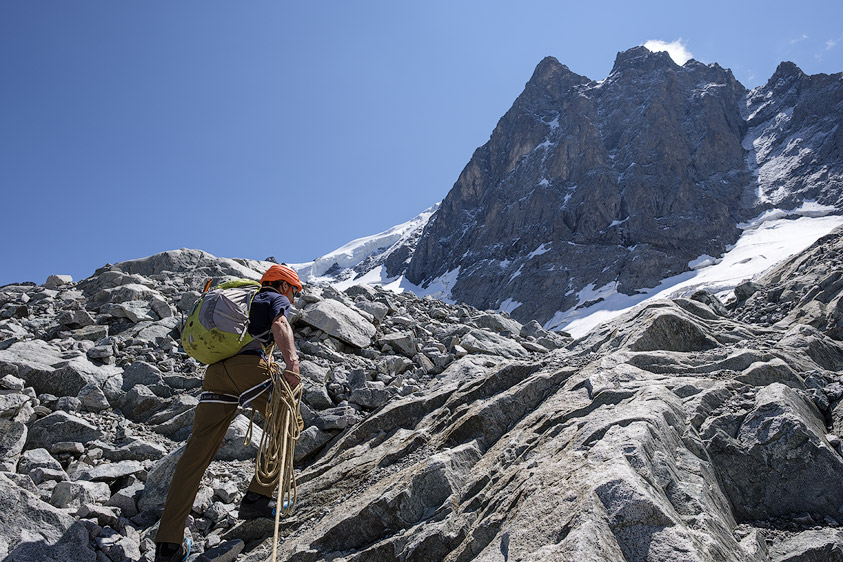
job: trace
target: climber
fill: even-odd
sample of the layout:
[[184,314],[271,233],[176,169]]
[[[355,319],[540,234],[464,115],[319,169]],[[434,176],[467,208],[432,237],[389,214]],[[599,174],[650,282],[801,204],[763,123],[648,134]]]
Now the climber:
[[[262,414],[265,410],[268,396],[269,364],[273,344],[279,348],[285,363],[284,378],[292,389],[301,383],[298,358],[294,343],[293,332],[287,318],[291,305],[302,290],[302,285],[296,272],[284,263],[271,266],[261,278],[261,287],[250,305],[248,332],[255,338],[232,357],[209,365],[204,376],[203,389],[211,396],[240,396],[247,390],[256,389],[261,393],[251,401],[253,405]],[[156,538],[155,562],[173,562],[186,560],[190,550],[190,539],[183,540],[185,521],[190,511],[205,471],[220,447],[230,424],[237,413],[239,403],[201,399],[196,408],[192,433],[173,474]],[[274,486],[261,485],[254,476],[239,507],[239,518],[247,520],[274,516],[275,502],[272,497]]]

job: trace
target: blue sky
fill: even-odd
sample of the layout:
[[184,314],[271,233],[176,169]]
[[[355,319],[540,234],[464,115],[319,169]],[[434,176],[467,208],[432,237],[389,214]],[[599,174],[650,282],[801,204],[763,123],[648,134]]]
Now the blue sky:
[[373,234],[409,219],[444,197],[476,148],[484,143],[542,58],[551,55],[576,72],[597,80],[606,77],[618,52],[649,41],[680,42],[695,59],[728,67],[747,88],[765,83],[781,60],[793,61],[809,74],[843,72],[843,3],[835,2],[706,2],[422,1],[224,2],[216,0],[157,2],[3,0],[0,4],[0,249],[0,285],[20,281],[43,282],[50,273],[69,274],[79,281],[102,265],[181,247],[200,248],[219,256],[306,262],[360,236]]

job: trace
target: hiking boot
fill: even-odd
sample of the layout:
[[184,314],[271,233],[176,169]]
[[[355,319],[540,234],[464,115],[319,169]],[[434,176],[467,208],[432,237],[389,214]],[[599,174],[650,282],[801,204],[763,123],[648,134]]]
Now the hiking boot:
[[154,562],[182,562],[186,561],[190,553],[191,547],[191,540],[185,537],[183,544],[169,543],[156,543],[156,546]]
[[261,518],[274,518],[276,503],[272,498],[249,491],[244,495],[239,508],[239,519],[244,520],[251,520]]

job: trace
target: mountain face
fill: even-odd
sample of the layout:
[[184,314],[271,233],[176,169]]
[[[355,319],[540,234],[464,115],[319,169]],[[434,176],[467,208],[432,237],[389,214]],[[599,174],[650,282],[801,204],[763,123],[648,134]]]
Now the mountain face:
[[[782,63],[766,85],[748,92],[728,70],[692,60],[678,67],[666,53],[655,53],[640,46],[619,54],[610,75],[599,83],[574,73],[551,57],[540,62],[521,95],[497,124],[488,143],[477,149],[455,184],[421,231],[389,249],[390,258],[377,260],[390,278],[401,276],[423,288],[448,278],[448,298],[486,309],[504,309],[520,321],[535,319],[550,328],[557,313],[589,304],[587,299],[599,289],[632,295],[688,268],[700,256],[720,256],[741,236],[740,224],[771,208],[794,209],[807,200],[843,209],[843,74],[807,76],[791,63]],[[358,266],[350,277],[361,276],[367,268]]]

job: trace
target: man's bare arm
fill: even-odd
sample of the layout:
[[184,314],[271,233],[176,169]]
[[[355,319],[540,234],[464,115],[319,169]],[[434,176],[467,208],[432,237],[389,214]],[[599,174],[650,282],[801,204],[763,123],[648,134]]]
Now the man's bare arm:
[[286,370],[296,373],[296,378],[285,372],[285,377],[290,385],[294,387],[300,382],[299,369],[299,359],[295,348],[293,331],[285,316],[282,314],[275,318],[271,326],[271,330],[276,344],[282,355],[286,366]]

